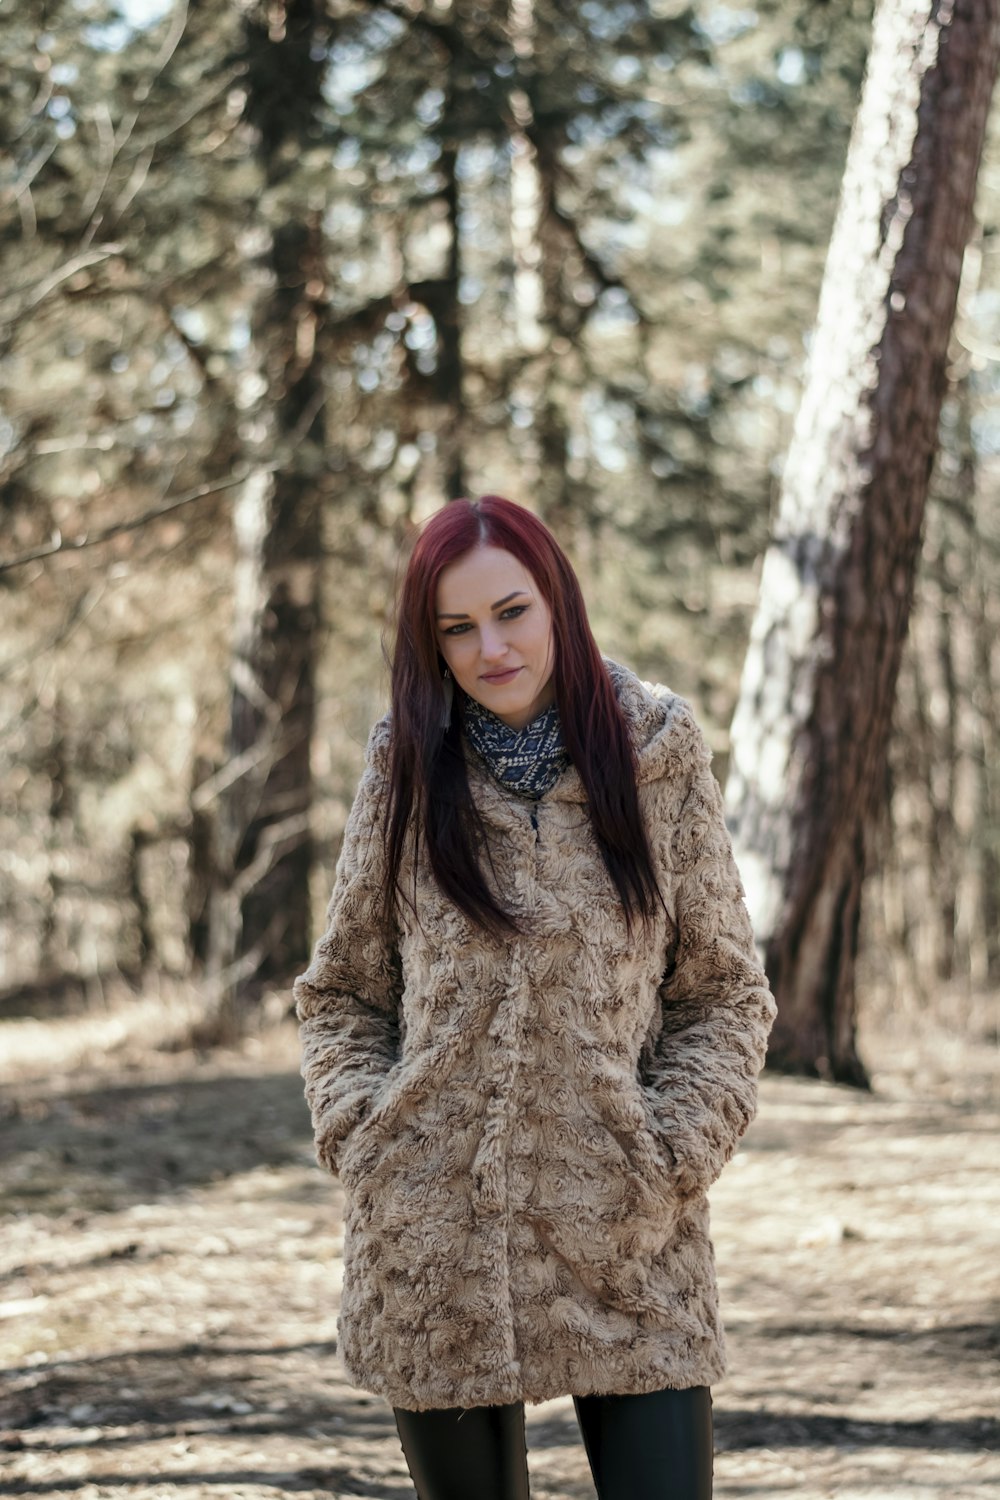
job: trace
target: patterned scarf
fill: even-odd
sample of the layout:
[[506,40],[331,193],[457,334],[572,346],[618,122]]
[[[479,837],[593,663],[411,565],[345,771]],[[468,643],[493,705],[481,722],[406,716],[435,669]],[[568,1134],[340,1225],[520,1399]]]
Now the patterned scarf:
[[572,761],[563,744],[558,709],[554,702],[521,729],[515,730],[473,698],[463,694],[462,709],[463,729],[468,739],[498,783],[506,789],[536,800],[551,788]]

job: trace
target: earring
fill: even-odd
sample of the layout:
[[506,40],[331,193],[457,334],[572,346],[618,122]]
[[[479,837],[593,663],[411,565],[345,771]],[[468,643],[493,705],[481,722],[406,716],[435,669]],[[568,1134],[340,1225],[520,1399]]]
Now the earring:
[[444,705],[441,721],[441,727],[446,729],[450,726],[454,696],[454,685],[450,669],[446,666],[442,675]]

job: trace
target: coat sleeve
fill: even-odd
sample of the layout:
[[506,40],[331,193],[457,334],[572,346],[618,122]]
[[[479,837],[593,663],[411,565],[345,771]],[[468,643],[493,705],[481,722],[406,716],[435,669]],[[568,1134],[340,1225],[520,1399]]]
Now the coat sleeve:
[[777,1008],[756,950],[745,895],[724,816],[722,791],[710,767],[711,753],[693,717],[688,715],[691,749],[688,781],[672,841],[677,945],[659,988],[659,1006],[643,1051],[643,1074],[664,1139],[675,1159],[678,1188],[682,1193],[707,1189],[727,1164],[756,1112],[757,1082]]
[[384,883],[385,857],[381,815],[387,784],[388,718],[375,725],[368,743],[365,767],[347,823],[322,937],[317,942],[308,969],[294,981],[293,991],[302,1047],[301,1071],[312,1118],[317,1160],[335,1175],[338,1171],[340,1146],[369,1110],[385,1075],[398,1057],[401,968],[395,933],[385,930],[380,911]]

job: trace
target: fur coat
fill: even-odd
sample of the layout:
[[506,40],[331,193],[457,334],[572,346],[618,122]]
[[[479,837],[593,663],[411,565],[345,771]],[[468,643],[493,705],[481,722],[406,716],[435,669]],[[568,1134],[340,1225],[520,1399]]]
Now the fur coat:
[[[338,1327],[343,1363],[352,1383],[408,1410],[541,1401],[564,1394],[635,1393],[713,1383],[725,1361],[706,1195],[755,1113],[757,1080],[775,1007],[757,952],[706,743],[687,701],[604,659],[637,744],[639,793],[665,906],[629,941],[619,900],[591,833],[580,776],[572,765],[536,804],[502,790],[470,753],[468,780],[489,833],[494,889],[522,922],[523,934],[502,944],[488,938],[440,893],[421,852],[415,877],[420,926],[403,902],[395,932],[378,919],[385,859],[375,810],[386,775],[389,714],[374,726],[336,872],[324,933],[294,990],[303,1046],[302,1070],[320,1164],[340,1176],[345,1195],[344,1280]],[[404,887],[413,891],[412,846],[403,864]]]

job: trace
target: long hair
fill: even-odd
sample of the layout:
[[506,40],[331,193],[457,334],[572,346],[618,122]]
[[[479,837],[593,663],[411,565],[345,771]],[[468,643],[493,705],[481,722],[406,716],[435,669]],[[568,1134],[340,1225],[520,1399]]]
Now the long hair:
[[489,859],[488,840],[470,792],[460,738],[459,688],[455,692],[449,723],[444,725],[443,661],[437,645],[435,610],[438,581],[444,569],[480,544],[508,551],[526,568],[545,599],[552,617],[555,689],[564,742],[587,794],[587,812],[603,861],[619,895],[630,934],[636,914],[648,919],[660,896],[636,788],[636,755],[627,723],[589,624],[579,582],[567,557],[545,525],[528,510],[497,494],[449,502],[424,524],[410,557],[399,594],[395,647],[391,667],[391,722],[388,799],[385,830],[387,870],[383,915],[390,921],[399,895],[399,877],[407,825],[412,813],[439,888],[469,919],[498,938],[520,930],[514,917],[497,903],[484,878],[478,850]]

